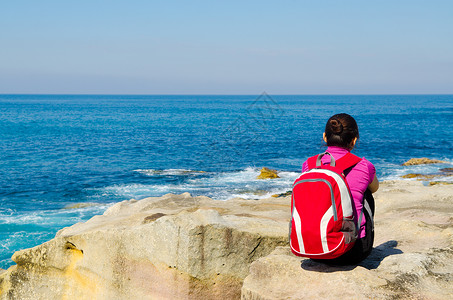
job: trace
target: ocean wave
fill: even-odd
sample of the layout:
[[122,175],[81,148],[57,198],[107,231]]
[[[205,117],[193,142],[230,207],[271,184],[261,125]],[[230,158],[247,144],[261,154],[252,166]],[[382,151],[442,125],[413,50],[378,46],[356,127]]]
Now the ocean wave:
[[85,220],[90,217],[97,214],[102,214],[111,204],[100,204],[96,206],[81,207],[69,209],[53,210],[41,210],[30,212],[0,212],[0,224],[30,225],[37,225],[42,227],[51,226],[49,227],[55,226],[59,227],[63,224],[67,224],[70,225]]
[[394,164],[388,164],[384,166],[381,166],[381,172],[383,175],[378,180],[417,180],[417,178],[403,178],[402,176],[409,174],[437,175],[432,179],[438,181],[442,181],[453,182],[453,176],[446,176],[449,174],[439,171],[443,168],[453,167],[453,160],[445,158],[441,160],[447,163],[429,164],[415,165],[409,166],[405,166]]
[[[242,170],[231,172],[209,173],[203,173],[208,176],[192,177],[178,184],[158,183],[149,184],[143,183],[135,183],[115,185],[109,186],[102,189],[101,193],[103,197],[113,196],[128,199],[141,199],[147,197],[160,196],[169,193],[177,193],[188,192],[195,196],[204,195],[219,200],[226,200],[237,197],[248,199],[259,199],[269,197],[274,194],[285,192],[291,189],[292,184],[300,173],[283,171],[278,173],[280,178],[269,180],[261,180],[256,178],[260,173],[260,168],[254,167],[249,167]],[[170,169],[165,174],[176,176],[183,174],[188,174],[192,170]]]
[[[161,175],[172,176],[202,174],[205,176],[189,176],[184,180],[177,183],[161,182],[149,184],[145,183],[134,183],[114,185],[102,188],[102,197],[106,197],[113,196],[125,199],[142,199],[148,197],[157,197],[169,193],[173,193],[177,194],[185,192],[189,192],[194,196],[204,195],[217,200],[226,200],[238,197],[245,199],[260,199],[269,197],[275,194],[283,193],[291,190],[293,182],[300,174],[299,172],[287,171],[278,171],[279,178],[268,180],[263,180],[257,179],[261,168],[255,167],[248,167],[241,170],[228,172],[208,173],[204,173],[198,171],[183,169],[167,169],[163,170],[147,169],[139,169],[134,171],[151,176]],[[408,166],[403,166],[398,164],[380,163],[376,165],[380,180],[417,180],[409,178],[402,178],[402,176],[410,173],[425,174],[440,174],[432,180],[441,181],[453,181],[453,177],[445,177],[438,169],[452,166],[452,159],[442,158],[448,163]]]
[[205,174],[208,172],[186,169],[161,169],[163,170],[155,169],[136,169],[138,170],[134,170],[134,171],[146,176],[155,176],[159,175],[164,176],[171,176],[190,175],[194,175]]
[[4,210],[0,211],[0,227],[8,229],[2,235],[0,246],[0,268],[7,268],[13,264],[10,258],[13,252],[26,248],[29,248],[49,240],[54,237],[55,233],[63,227],[70,226],[76,223],[85,221],[95,215],[102,214],[111,204],[101,204],[94,206],[75,208],[71,209],[49,210],[39,210],[31,212],[19,212],[11,210]]

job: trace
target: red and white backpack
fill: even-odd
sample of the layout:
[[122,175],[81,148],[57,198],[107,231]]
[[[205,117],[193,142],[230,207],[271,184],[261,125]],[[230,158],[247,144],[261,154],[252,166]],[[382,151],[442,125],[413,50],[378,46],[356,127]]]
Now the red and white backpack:
[[[332,259],[338,257],[351,249],[357,238],[358,227],[353,215],[353,199],[348,185],[345,179],[344,171],[356,165],[362,159],[355,155],[348,153],[336,161],[330,153],[326,152],[312,157],[307,160],[309,170],[305,172],[294,182],[291,202],[290,243],[291,251],[296,255],[305,257],[321,259]],[[321,158],[325,155],[330,155],[330,165],[322,165]]]

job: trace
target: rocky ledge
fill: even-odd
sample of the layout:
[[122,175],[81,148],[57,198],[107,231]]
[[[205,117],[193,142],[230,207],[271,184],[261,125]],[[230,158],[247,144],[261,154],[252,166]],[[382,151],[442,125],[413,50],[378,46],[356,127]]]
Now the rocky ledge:
[[61,230],[54,239],[36,247],[14,253],[13,260],[18,264],[0,273],[0,299],[251,299],[326,299],[350,297],[356,299],[412,298],[417,299],[451,299],[453,295],[453,263],[453,186],[424,186],[419,182],[394,181],[382,184],[376,196],[376,241],[372,254],[358,266],[335,267],[296,257],[290,253],[287,245],[288,223],[290,215],[290,197],[271,198],[262,200],[241,200],[218,201],[205,197],[191,197],[189,193],[121,202],[111,207],[102,215]]

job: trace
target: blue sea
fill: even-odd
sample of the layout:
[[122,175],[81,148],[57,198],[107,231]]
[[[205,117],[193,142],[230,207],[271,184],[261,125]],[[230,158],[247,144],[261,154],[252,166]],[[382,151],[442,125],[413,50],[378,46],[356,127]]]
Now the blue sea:
[[[206,195],[220,201],[236,197],[253,200],[288,191],[307,157],[323,151],[322,135],[326,120],[334,113],[346,112],[355,117],[359,125],[360,139],[354,152],[376,164],[379,179],[396,179],[407,173],[440,173],[439,168],[453,167],[453,95],[385,95],[323,96],[263,95],[206,95],[148,96],[114,95],[0,95],[0,268],[6,268],[13,264],[10,258],[15,251],[37,245],[51,239],[59,229],[89,219],[119,201],[175,193],[190,192],[193,196]],[[402,168],[402,163],[412,157],[426,157],[443,160],[448,163]],[[263,166],[278,170],[281,178],[273,180],[256,180],[260,170]]]

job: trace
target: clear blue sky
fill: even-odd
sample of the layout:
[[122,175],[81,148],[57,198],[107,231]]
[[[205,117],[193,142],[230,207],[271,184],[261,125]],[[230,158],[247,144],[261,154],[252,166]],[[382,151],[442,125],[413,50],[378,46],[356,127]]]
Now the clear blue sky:
[[265,91],[271,94],[338,94],[453,93],[453,1],[420,1],[416,0],[380,1],[315,1],[212,1],[117,1],[113,0],[69,1],[26,1],[17,0],[0,2],[0,93],[71,93],[144,94],[258,94]]

